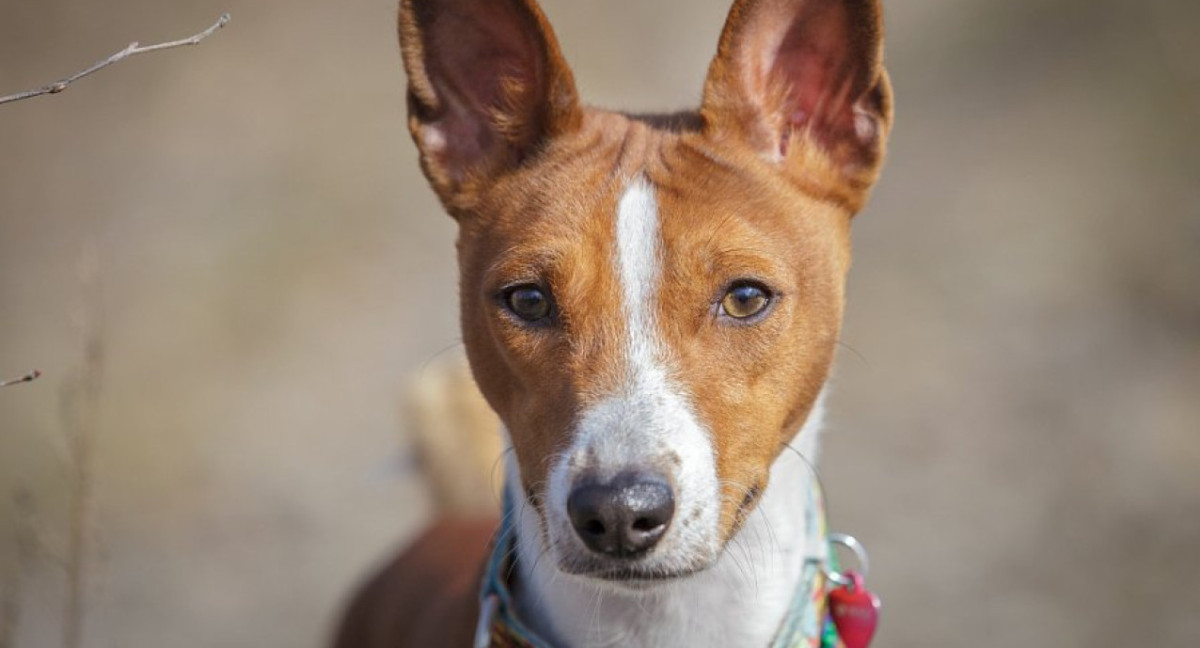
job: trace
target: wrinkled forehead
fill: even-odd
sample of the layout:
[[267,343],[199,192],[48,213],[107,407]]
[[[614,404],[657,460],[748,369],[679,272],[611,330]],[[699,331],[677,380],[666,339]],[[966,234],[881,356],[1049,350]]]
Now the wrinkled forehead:
[[[464,238],[473,240],[472,254],[477,262],[488,259],[481,272],[509,277],[528,275],[531,280],[565,264],[570,266],[571,280],[610,265],[617,251],[618,217],[623,210],[653,221],[632,235],[652,236],[657,243],[654,251],[666,270],[675,264],[701,261],[719,271],[722,264],[775,276],[798,273],[804,265],[830,260],[824,250],[846,238],[848,220],[838,208],[806,196],[769,169],[756,169],[756,160],[727,159],[692,133],[672,133],[634,124],[623,132],[594,134],[564,144],[542,159],[499,183],[486,197],[486,221],[464,224]],[[629,202],[636,192],[640,200]]]

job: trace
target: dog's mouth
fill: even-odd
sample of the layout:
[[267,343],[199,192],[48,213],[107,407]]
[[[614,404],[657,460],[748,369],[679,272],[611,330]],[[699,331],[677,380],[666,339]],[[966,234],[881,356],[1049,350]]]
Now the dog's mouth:
[[642,582],[652,583],[685,579],[705,570],[705,567],[690,567],[682,569],[668,571],[662,570],[650,570],[630,568],[604,570],[588,575],[593,578],[620,583],[631,584]]
[[717,562],[716,557],[710,560],[700,555],[693,555],[685,559],[679,556],[667,556],[659,553],[632,560],[613,559],[587,554],[573,553],[565,556],[561,556],[556,565],[558,571],[565,576],[630,589],[644,589],[668,583],[687,579],[705,571]]
[[645,589],[675,581],[683,580],[709,569],[717,559],[707,551],[693,547],[685,548],[675,546],[658,548],[643,556],[635,558],[608,557],[584,550],[577,542],[566,542],[557,545],[558,550],[548,549],[558,557],[554,562],[558,572],[564,576],[627,589]]
[[563,573],[578,578],[601,582],[624,589],[647,589],[668,583],[687,579],[706,570],[709,565],[692,565],[668,569],[645,566],[628,565],[630,566],[594,566],[582,569],[560,568]]

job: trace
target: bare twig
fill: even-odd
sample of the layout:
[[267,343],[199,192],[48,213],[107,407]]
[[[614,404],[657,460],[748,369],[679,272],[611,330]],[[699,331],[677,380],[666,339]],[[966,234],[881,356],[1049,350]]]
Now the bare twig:
[[136,42],[131,43],[122,50],[97,63],[83,70],[61,80],[37,89],[0,97],[0,104],[8,103],[48,94],[56,94],[63,91],[72,83],[101,69],[135,55],[158,51],[188,45],[196,45],[229,22],[231,17],[227,12],[220,16],[217,22],[205,30],[187,38],[146,46],[141,46]]
[[43,373],[39,370],[35,370],[25,375],[20,377],[7,380],[0,380],[0,388],[7,387],[19,384],[31,382],[39,378]]

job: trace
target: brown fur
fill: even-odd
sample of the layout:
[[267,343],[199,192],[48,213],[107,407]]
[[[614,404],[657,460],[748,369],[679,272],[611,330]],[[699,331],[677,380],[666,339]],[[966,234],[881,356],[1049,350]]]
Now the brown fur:
[[[577,102],[571,74],[544,17],[532,0],[403,0],[401,7],[401,42],[409,77],[410,127],[430,183],[458,223],[463,339],[478,386],[511,434],[525,489],[536,505],[551,461],[566,444],[581,410],[612,392],[625,375],[621,290],[613,269],[616,204],[633,177],[644,175],[658,195],[663,277],[656,296],[657,319],[681,383],[714,438],[718,476],[724,486],[720,532],[727,541],[767,480],[770,466],[808,415],[828,375],[843,312],[845,279],[850,263],[850,219],[865,201],[879,170],[891,117],[890,87],[882,65],[882,24],[878,0],[736,0],[723,32],[698,111],[665,118],[632,116],[584,108]],[[764,282],[775,294],[771,312],[756,324],[718,320],[716,306],[731,281],[748,278]],[[560,317],[548,326],[533,327],[519,323],[499,303],[502,288],[523,283],[549,285]],[[458,57],[446,43],[446,25],[466,30],[453,46],[469,52],[489,52],[500,64],[479,61],[495,78],[446,69]],[[468,17],[481,11],[485,25]],[[483,32],[487,48],[473,41]]]
[[335,636],[334,645],[340,648],[387,648],[453,646],[470,647],[478,611],[476,596],[493,529],[497,523],[495,519],[443,519],[432,527],[404,553],[395,558],[363,586],[346,610]]

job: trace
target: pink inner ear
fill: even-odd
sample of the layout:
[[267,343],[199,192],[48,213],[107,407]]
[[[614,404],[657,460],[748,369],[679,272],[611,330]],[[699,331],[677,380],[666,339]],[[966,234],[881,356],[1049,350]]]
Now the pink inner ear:
[[436,129],[441,140],[443,160],[451,174],[458,175],[508,142],[518,144],[537,115],[539,107],[534,104],[544,80],[541,49],[535,25],[508,2],[458,0],[435,4],[424,42],[428,73],[442,104],[430,126]]
[[[768,77],[772,86],[784,89],[782,113],[785,128],[806,132],[832,152],[848,140],[855,145],[870,145],[878,135],[875,121],[870,115],[860,114],[856,104],[866,90],[874,52],[864,50],[874,44],[860,42],[850,24],[850,17],[844,2],[824,0],[810,0],[799,16],[791,17],[791,24],[769,64]],[[786,132],[781,139],[781,154],[785,155],[790,136]]]

